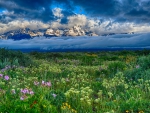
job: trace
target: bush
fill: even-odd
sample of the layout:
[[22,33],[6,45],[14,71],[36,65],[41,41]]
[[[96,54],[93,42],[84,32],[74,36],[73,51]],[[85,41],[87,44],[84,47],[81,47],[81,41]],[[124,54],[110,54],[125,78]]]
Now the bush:
[[108,65],[108,68],[110,77],[113,77],[117,72],[122,71],[126,68],[126,64],[123,62],[118,62],[120,61],[116,62],[113,62]]
[[139,80],[137,79],[150,80],[150,75],[149,77],[150,71],[150,55],[148,56],[143,56],[138,59],[137,64],[139,65],[136,66],[131,70],[126,71],[125,73],[127,80],[132,80],[136,82]]
[[150,55],[146,56],[143,56],[139,58],[137,63],[138,63],[139,66],[143,69],[149,69],[150,67]]
[[5,48],[1,48],[3,49],[0,49],[0,69],[1,69],[8,65],[12,67],[13,65],[17,66],[21,65],[19,66],[28,66],[32,64],[33,64],[33,62],[30,57],[26,54],[19,51],[15,51],[7,50]]

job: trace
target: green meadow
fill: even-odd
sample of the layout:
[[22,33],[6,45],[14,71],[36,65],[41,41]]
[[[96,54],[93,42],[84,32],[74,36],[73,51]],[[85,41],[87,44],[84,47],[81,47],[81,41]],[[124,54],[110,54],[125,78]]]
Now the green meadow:
[[4,49],[0,49],[0,112],[3,113],[150,113],[150,50],[133,51],[95,52],[47,52],[43,53],[37,52],[23,53],[19,51],[13,51]]

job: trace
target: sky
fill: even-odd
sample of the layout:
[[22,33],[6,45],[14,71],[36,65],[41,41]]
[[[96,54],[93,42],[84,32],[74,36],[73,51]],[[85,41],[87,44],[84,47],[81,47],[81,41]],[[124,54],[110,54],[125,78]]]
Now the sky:
[[[49,48],[48,45],[44,40],[46,40],[54,46],[50,48],[58,48],[62,45],[64,48],[73,47],[81,48],[108,47],[118,47],[116,46],[123,47],[127,46],[138,47],[146,47],[150,46],[147,41],[149,41],[150,23],[150,0],[0,0],[0,35],[8,31],[14,30],[26,27],[32,29],[43,29],[51,27],[57,29],[62,29],[69,28],[75,25],[79,25],[83,27],[82,28],[91,30],[92,31],[99,35],[110,33],[123,33],[134,32],[136,33],[129,36],[127,35],[115,35],[116,37],[112,36],[104,37],[98,36],[100,37],[79,37],[75,39],[71,37],[64,39],[64,37],[55,38],[49,39],[50,40],[44,38],[46,37],[33,39],[25,46],[29,47],[33,45],[37,46],[42,45],[41,48]],[[12,48],[16,45],[22,43],[25,41],[29,42],[28,40],[16,41],[9,40],[8,42],[0,40],[0,47],[8,45]],[[33,44],[35,39],[36,40],[42,43],[38,45]],[[61,44],[57,43],[57,41],[62,43]]]

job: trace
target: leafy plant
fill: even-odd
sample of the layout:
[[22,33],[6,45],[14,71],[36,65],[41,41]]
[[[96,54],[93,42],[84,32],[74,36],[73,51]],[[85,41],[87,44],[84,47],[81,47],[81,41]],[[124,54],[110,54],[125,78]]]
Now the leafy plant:
[[66,98],[64,94],[65,93],[63,93],[60,91],[55,91],[54,90],[50,91],[46,96],[46,99],[50,101],[51,104],[57,106],[58,111],[61,111],[61,107],[64,102],[66,102]]
[[4,48],[0,49],[0,68],[4,68],[7,64],[8,65],[12,67],[13,65],[20,66],[18,65],[22,66],[26,66],[33,65],[34,64],[32,60],[29,56],[29,55],[26,54],[19,51],[14,51],[8,50]]
[[126,68],[126,64],[122,62],[118,62],[120,61],[116,62],[113,62],[108,65],[109,75],[111,77],[113,77],[117,72],[122,71]]

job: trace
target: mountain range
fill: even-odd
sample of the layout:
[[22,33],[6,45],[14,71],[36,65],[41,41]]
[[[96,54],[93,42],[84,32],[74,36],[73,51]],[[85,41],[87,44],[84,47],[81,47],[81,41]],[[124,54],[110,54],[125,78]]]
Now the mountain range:
[[[28,28],[24,28],[16,30],[11,30],[13,31],[6,32],[2,34],[0,34],[0,39],[11,39],[15,40],[30,39],[36,37],[44,36],[48,38],[53,37],[68,36],[75,36],[73,37],[78,36],[100,36],[98,35],[95,33],[91,31],[81,28],[81,26],[74,26],[68,29],[55,29],[51,28],[45,29],[32,30]],[[115,35],[115,33],[110,33],[108,34],[107,34],[100,35],[103,36]],[[129,34],[127,33],[122,33],[125,34]]]
[[24,28],[16,30],[11,30],[13,31],[6,32],[2,34],[0,34],[0,39],[10,39],[17,40],[26,39],[30,39],[36,37],[42,36],[49,37],[53,37],[68,36],[98,36],[98,35],[91,31],[85,30],[84,30],[79,26],[73,26],[72,28],[68,29],[54,29],[50,28],[46,29],[32,30],[28,28]]

